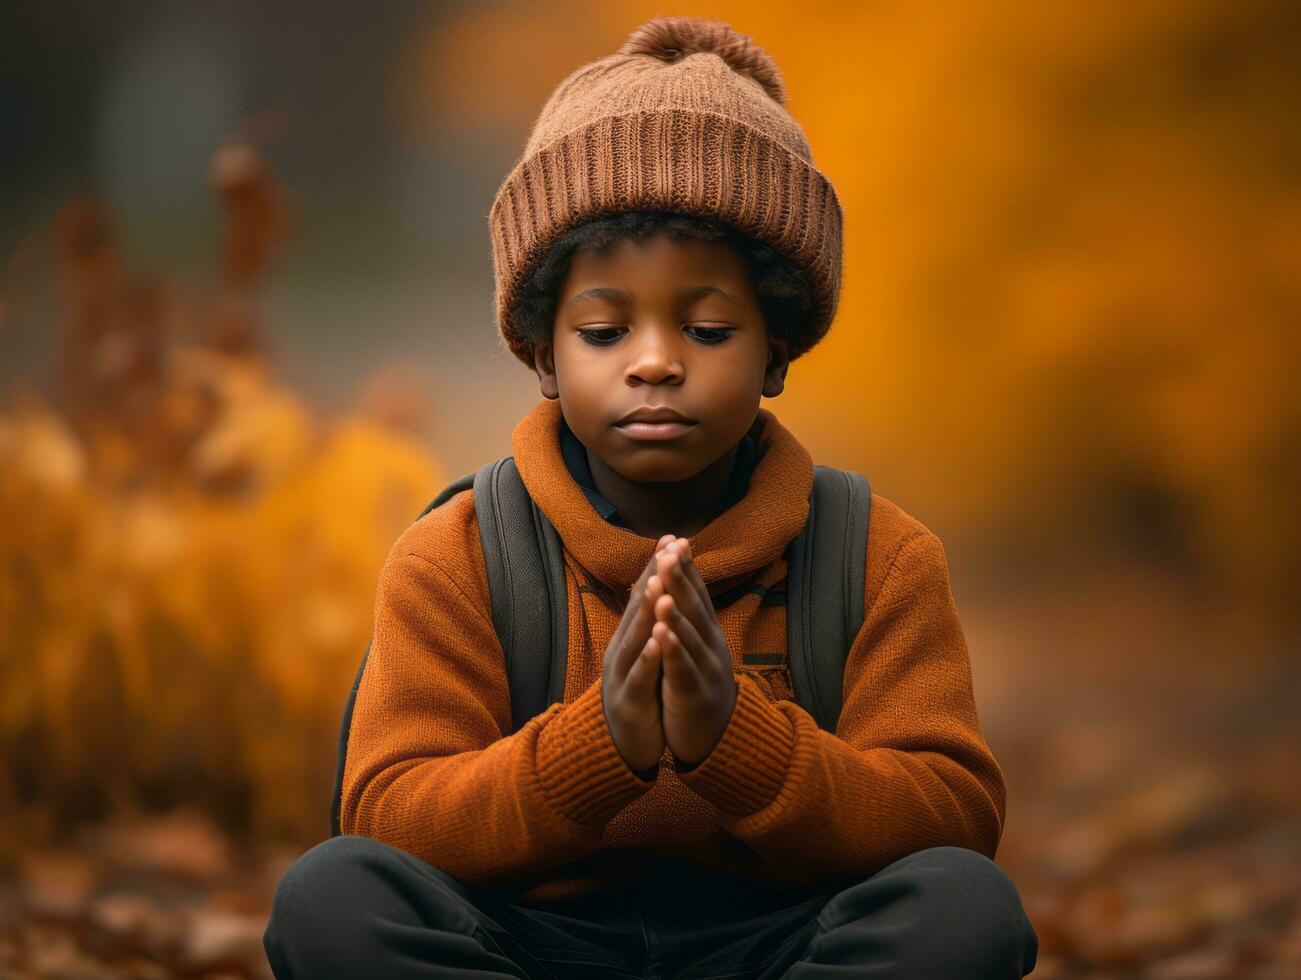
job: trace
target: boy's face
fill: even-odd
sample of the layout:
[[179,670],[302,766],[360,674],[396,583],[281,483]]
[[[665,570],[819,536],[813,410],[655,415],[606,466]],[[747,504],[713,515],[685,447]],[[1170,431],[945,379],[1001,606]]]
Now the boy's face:
[[[679,481],[695,475],[734,448],[755,420],[761,396],[774,397],[782,392],[788,362],[786,341],[769,338],[751,278],[742,257],[723,241],[677,240],[662,231],[643,240],[622,239],[606,254],[582,248],[574,256],[558,296],[551,343],[536,345],[535,363],[544,397],[559,398],[566,422],[588,450],[625,478],[643,482]],[[669,407],[693,422],[670,429],[620,426],[623,417],[642,406]]]

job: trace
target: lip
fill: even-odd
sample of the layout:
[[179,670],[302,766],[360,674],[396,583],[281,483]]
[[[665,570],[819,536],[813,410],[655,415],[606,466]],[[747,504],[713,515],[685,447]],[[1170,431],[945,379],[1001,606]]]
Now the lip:
[[633,422],[646,422],[650,423],[671,422],[694,424],[694,421],[666,405],[658,406],[645,405],[637,408],[627,414],[615,424],[621,426]]
[[629,438],[638,441],[662,441],[677,438],[695,426],[694,422],[671,421],[655,422],[632,421],[625,423],[617,423],[615,428]]

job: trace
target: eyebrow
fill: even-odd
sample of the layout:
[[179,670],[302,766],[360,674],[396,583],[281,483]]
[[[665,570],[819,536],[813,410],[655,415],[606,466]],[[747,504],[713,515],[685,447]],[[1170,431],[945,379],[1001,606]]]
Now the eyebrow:
[[[567,307],[588,299],[603,299],[618,304],[629,304],[633,297],[629,291],[615,287],[594,287],[582,291],[574,296],[565,304]],[[678,301],[694,300],[706,295],[716,295],[728,302],[742,309],[747,307],[740,299],[718,287],[710,285],[700,285],[678,289],[677,296]]]

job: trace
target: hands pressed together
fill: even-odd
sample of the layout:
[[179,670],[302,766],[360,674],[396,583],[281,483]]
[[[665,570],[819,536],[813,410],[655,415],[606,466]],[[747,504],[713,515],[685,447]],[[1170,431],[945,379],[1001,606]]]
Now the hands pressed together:
[[605,715],[616,746],[629,767],[638,771],[655,766],[667,745],[679,762],[688,767],[704,760],[721,738],[734,709],[737,690],[729,649],[716,618],[707,588],[693,562],[687,540],[670,534],[658,539],[656,550],[631,593],[628,606],[605,651],[602,692]]

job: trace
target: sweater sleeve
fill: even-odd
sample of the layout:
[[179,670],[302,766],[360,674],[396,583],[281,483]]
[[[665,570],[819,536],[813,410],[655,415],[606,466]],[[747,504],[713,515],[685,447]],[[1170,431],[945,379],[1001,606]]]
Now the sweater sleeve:
[[381,570],[377,589],[374,634],[354,706],[345,765],[340,820],[342,833],[374,837],[417,856],[470,886],[509,887],[585,855],[600,843],[604,826],[615,813],[653,786],[628,767],[614,744],[604,714],[599,679],[568,704],[553,704],[510,735],[509,686],[501,647],[486,607],[486,587],[451,575],[433,555],[405,553],[396,546]]
[[820,729],[811,715],[792,701],[769,702],[752,679],[741,674],[735,710],[721,739],[706,759],[680,774],[681,780],[718,809],[725,828],[771,862],[783,877],[816,887],[833,880],[862,879],[911,852],[934,846],[958,845],[994,858],[1006,810],[1003,771],[984,740],[975,708],[969,659],[949,581],[947,559],[940,539],[923,527],[900,543],[847,657],[842,711],[835,734]]

